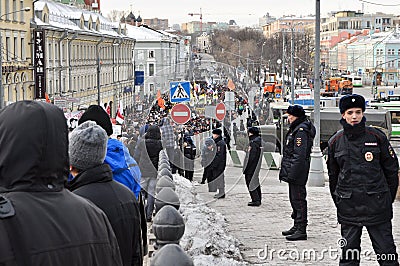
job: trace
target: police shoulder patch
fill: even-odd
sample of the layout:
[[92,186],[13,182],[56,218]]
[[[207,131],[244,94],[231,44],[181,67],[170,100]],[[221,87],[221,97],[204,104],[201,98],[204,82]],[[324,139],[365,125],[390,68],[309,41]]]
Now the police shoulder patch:
[[301,146],[302,142],[302,140],[299,136],[297,139],[296,137],[296,144],[298,147]]

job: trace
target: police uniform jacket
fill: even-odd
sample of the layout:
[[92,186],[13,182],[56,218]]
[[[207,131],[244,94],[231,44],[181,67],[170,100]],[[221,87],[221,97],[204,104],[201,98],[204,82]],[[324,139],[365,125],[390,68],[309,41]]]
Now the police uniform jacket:
[[376,128],[365,126],[365,117],[362,122],[354,126],[348,125],[344,119],[341,120],[344,129],[337,132],[328,142],[328,168],[330,192],[337,209],[338,222],[343,224],[364,225],[376,225],[391,220],[393,215],[392,210],[392,202],[394,201],[398,185],[398,161],[395,153],[384,133]]
[[215,141],[215,145],[216,153],[214,159],[211,164],[210,167],[212,170],[212,174],[214,178],[215,178],[221,175],[225,171],[226,163],[226,159],[227,153],[226,144],[221,135],[214,140]]
[[261,164],[261,156],[262,152],[261,149],[262,143],[261,138],[260,136],[252,135],[249,139],[249,144],[248,149],[244,162],[244,166],[243,173],[246,174],[254,174],[258,175],[260,170]]
[[311,150],[316,131],[312,123],[304,117],[298,118],[292,123],[286,136],[286,142],[283,151],[283,155],[279,177],[280,180],[286,182],[298,185],[304,185],[307,183],[310,164],[310,158]]

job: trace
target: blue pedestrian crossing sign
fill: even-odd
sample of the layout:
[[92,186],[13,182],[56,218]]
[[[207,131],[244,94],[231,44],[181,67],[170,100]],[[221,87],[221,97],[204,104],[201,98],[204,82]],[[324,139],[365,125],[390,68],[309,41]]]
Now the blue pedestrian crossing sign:
[[170,82],[170,101],[173,103],[181,102],[190,101],[190,86],[191,88],[190,82],[186,81],[183,81],[179,82]]

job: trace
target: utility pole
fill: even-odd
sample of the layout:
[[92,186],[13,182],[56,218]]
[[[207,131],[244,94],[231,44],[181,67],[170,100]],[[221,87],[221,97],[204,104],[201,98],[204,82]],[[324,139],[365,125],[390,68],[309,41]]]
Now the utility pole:
[[4,96],[4,92],[2,76],[2,65],[3,61],[2,59],[3,55],[2,50],[3,52],[2,41],[2,31],[0,28],[0,111],[5,105]]
[[314,70],[314,125],[316,129],[316,135],[314,139],[311,156],[311,160],[310,167],[308,184],[309,186],[322,187],[325,185],[325,180],[323,170],[323,163],[322,153],[320,147],[320,0],[316,0],[316,11],[315,34],[315,47]]
[[294,25],[291,25],[291,104],[294,104],[294,100],[295,96],[294,92],[295,88],[294,79],[294,44],[293,32],[294,30]]
[[285,79],[285,40],[284,29],[282,29],[282,84],[284,91],[284,92],[286,96]]

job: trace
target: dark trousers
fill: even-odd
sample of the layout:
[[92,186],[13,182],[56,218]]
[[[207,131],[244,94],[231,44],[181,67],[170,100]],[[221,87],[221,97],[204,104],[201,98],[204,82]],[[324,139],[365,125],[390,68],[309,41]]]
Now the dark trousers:
[[184,177],[189,180],[192,181],[193,181],[193,177],[194,171],[185,170]]
[[[379,265],[392,266],[398,266],[398,255],[396,252],[396,247],[394,243],[392,232],[392,225],[391,221],[389,221],[378,225],[366,226],[366,227],[372,243],[373,248],[376,254]],[[343,239],[343,242],[347,244],[342,248],[342,256],[339,265],[344,266],[360,265],[360,255],[361,249],[360,245],[361,241],[361,236],[363,227],[354,225],[342,224],[341,227],[341,234]]]
[[173,162],[174,161],[175,151],[174,147],[169,147],[171,148],[166,148],[167,155],[169,159],[171,169],[171,173],[174,174],[176,173],[177,169]]
[[294,224],[303,225],[307,225],[308,220],[307,219],[307,211],[306,190],[306,186],[304,185],[300,185],[289,183],[289,198],[292,209],[292,214],[291,216],[293,220],[294,218]]
[[260,185],[259,178],[258,174],[245,174],[245,178],[246,184],[250,194],[251,200],[251,201],[255,202],[257,201],[261,202],[262,196],[261,189]]

